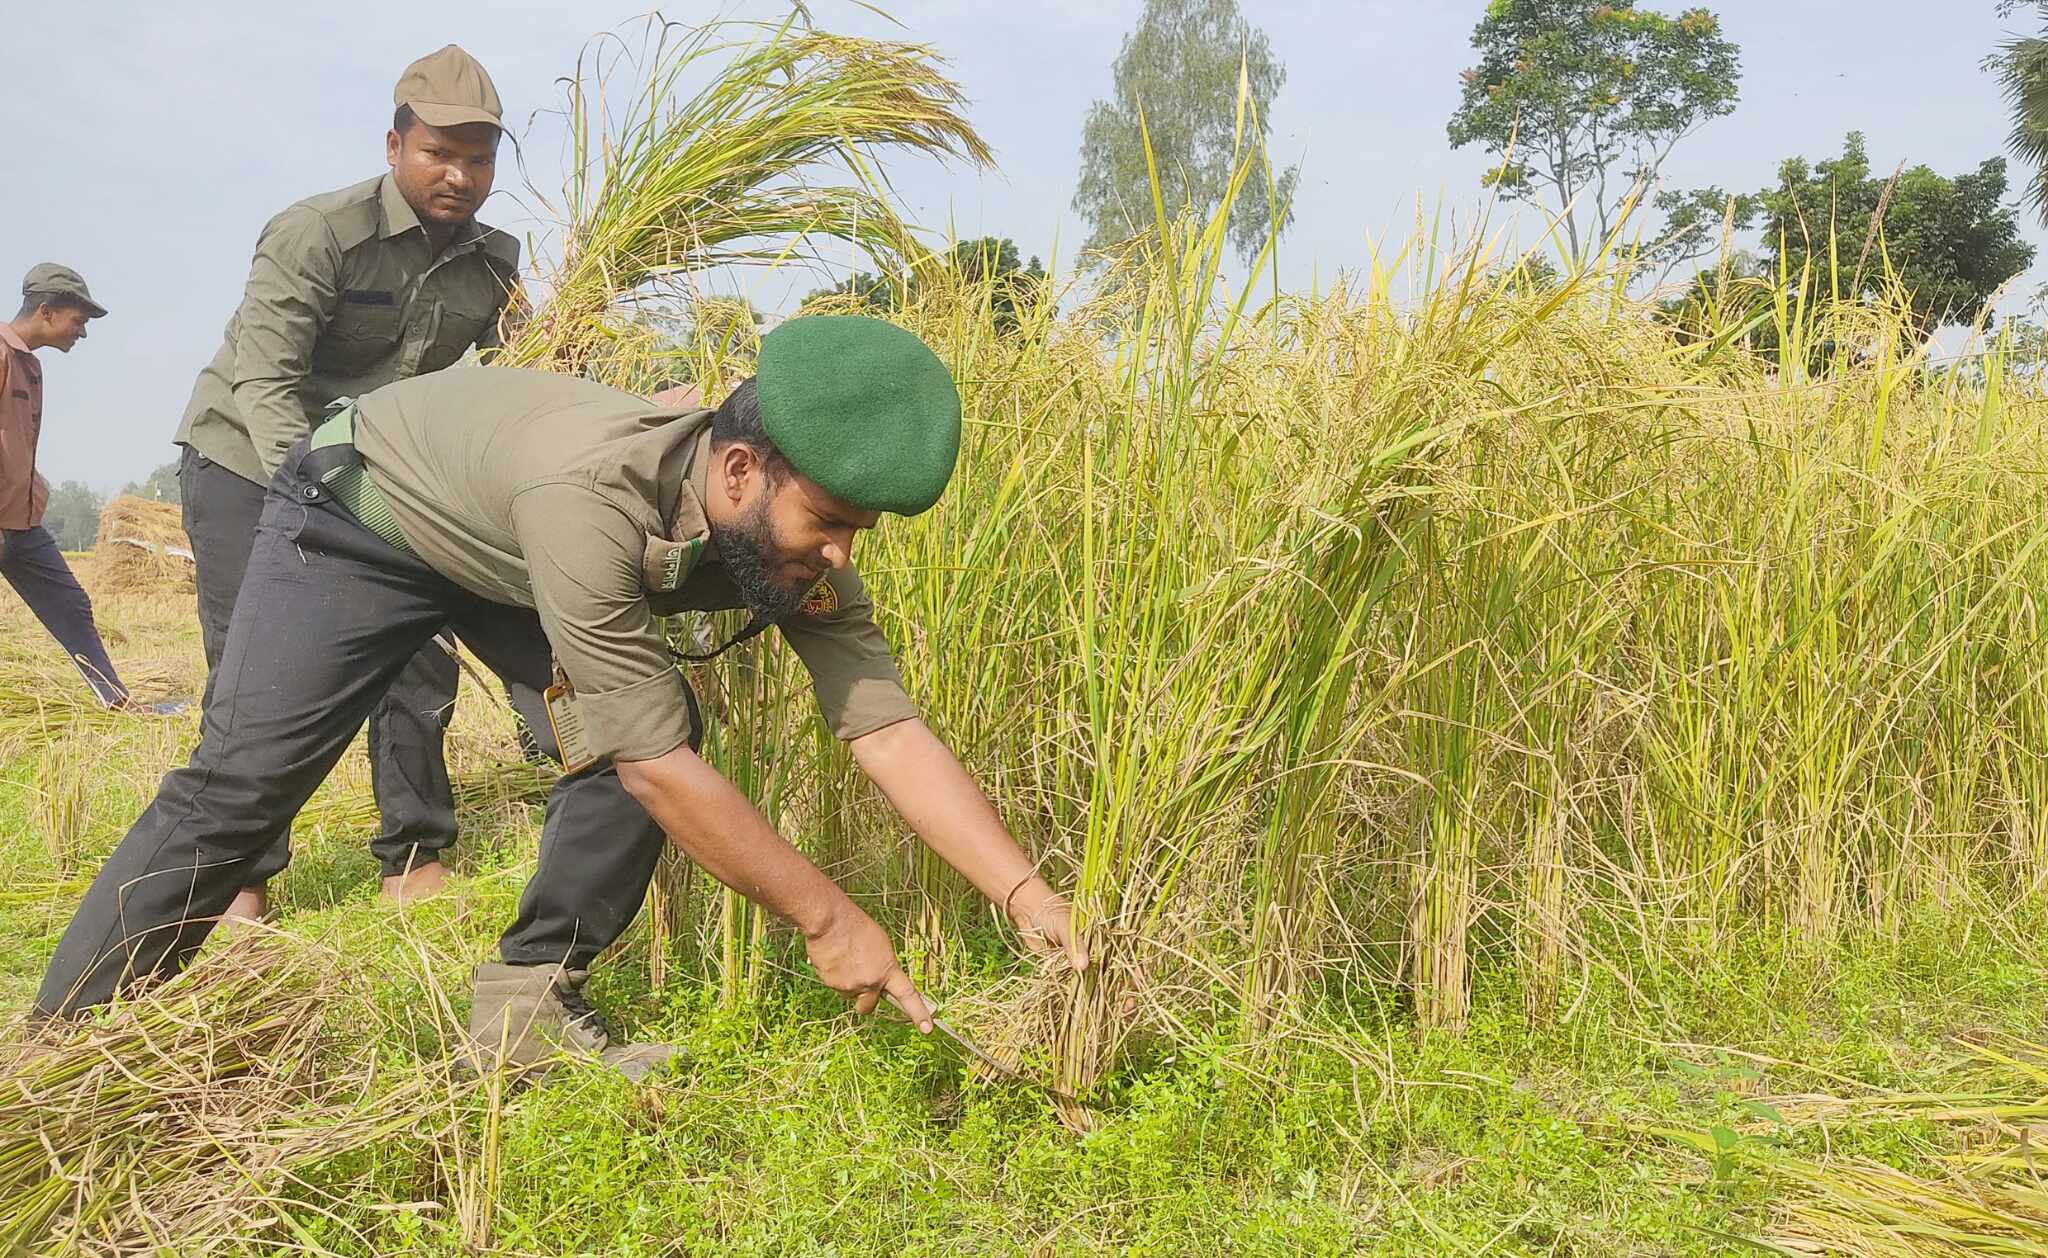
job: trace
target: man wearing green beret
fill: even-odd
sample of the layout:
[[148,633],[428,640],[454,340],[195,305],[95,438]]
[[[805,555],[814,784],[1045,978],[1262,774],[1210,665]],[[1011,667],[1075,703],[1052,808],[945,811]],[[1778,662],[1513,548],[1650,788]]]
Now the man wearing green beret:
[[749,634],[773,625],[808,668],[821,715],[918,835],[1002,908],[1027,938],[1085,964],[1065,902],[1035,871],[968,773],[914,713],[851,557],[855,536],[889,513],[912,515],[933,506],[951,475],[960,437],[959,398],[944,364],[912,334],[880,320],[845,316],[794,318],[764,337],[756,373],[714,410],[674,409],[579,378],[513,369],[463,368],[390,385],[342,407],[287,457],[269,492],[215,695],[189,766],[174,771],[96,878],[58,947],[36,1001],[41,1013],[59,1015],[108,999],[126,982],[172,973],[190,957],[275,829],[289,821],[333,766],[403,662],[436,632],[451,628],[505,681],[547,690],[553,753],[566,770],[549,797],[537,866],[495,962],[478,966],[470,1035],[478,1054],[527,1065],[564,1048],[596,1055],[634,1074],[666,1054],[659,1046],[617,1045],[581,993],[590,963],[625,930],[643,900],[664,836],[714,876],[800,928],[820,978],[868,1012],[886,994],[927,1030],[930,1016],[879,928],[696,754],[700,714],[656,618],[688,610],[750,609]]

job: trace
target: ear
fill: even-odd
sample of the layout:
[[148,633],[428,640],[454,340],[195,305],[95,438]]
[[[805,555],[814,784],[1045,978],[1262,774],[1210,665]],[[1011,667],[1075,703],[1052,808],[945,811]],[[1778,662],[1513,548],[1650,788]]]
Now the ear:
[[395,170],[398,164],[402,146],[402,136],[395,130],[387,131],[386,146],[387,165]]
[[745,496],[745,488],[751,475],[759,470],[754,451],[743,442],[734,441],[716,453],[716,465],[719,487],[732,505],[738,505]]

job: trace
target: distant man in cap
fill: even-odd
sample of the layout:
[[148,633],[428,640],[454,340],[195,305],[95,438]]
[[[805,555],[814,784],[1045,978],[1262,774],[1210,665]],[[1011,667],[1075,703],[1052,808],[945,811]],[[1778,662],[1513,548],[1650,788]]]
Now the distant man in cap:
[[594,1055],[634,1075],[668,1053],[659,1046],[617,1044],[582,994],[588,967],[636,915],[666,836],[712,875],[800,928],[819,977],[868,1012],[886,995],[927,1031],[930,1016],[880,928],[696,753],[702,718],[656,618],[686,610],[746,607],[753,614],[740,639],[774,625],[808,668],[821,715],[915,832],[1000,907],[1028,940],[1086,965],[1066,902],[1040,877],[964,768],[915,714],[850,556],[856,534],[889,513],[912,515],[933,506],[951,475],[960,438],[960,400],[945,365],[909,331],[863,316],[791,319],[763,338],[756,372],[713,411],[673,409],[581,378],[505,368],[467,368],[388,385],[340,411],[290,454],[269,493],[202,740],[101,869],[57,949],[36,1000],[40,1013],[57,1016],[108,999],[127,981],[175,972],[194,951],[276,833],[308,799],[415,650],[450,627],[505,681],[548,690],[550,748],[566,767],[548,801],[537,866],[496,962],[477,967],[470,1051],[525,1066],[565,1049]]
[[[389,173],[291,205],[268,223],[260,236],[241,303],[227,325],[223,346],[198,378],[176,439],[184,448],[179,474],[185,527],[194,551],[202,636],[210,673],[204,704],[212,710],[223,653],[267,484],[287,452],[336,400],[454,364],[473,346],[486,351],[499,345],[501,319],[516,281],[520,245],[513,237],[477,222],[475,215],[491,190],[501,132],[501,104],[486,70],[463,50],[452,44],[409,65],[394,89],[395,115],[385,143]],[[368,747],[382,830],[372,841],[388,896],[403,899],[436,890],[445,876],[439,855],[456,839],[456,822],[442,743],[457,691],[458,664],[448,650],[429,642],[397,675],[370,718]],[[244,869],[248,882],[230,915],[260,917],[266,905],[264,885],[289,860],[289,834],[280,829],[262,856]]]
[[66,353],[87,336],[87,322],[108,313],[92,297],[80,273],[57,263],[33,266],[22,282],[22,305],[12,321],[0,324],[0,573],[63,648],[97,698],[110,707],[132,706],[97,630],[89,598],[79,584],[51,534],[41,525],[50,489],[35,467],[43,407],[41,368],[34,352],[49,346]]

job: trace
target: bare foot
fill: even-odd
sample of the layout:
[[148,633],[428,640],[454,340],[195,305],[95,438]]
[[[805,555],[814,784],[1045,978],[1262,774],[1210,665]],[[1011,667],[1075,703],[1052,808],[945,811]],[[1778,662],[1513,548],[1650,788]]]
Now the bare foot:
[[236,922],[253,922],[261,920],[267,910],[267,897],[265,885],[245,887],[239,891],[223,914],[223,925],[230,925]]
[[412,866],[405,874],[383,877],[382,884],[384,897],[395,902],[404,903],[436,894],[443,889],[447,875],[447,868],[435,859]]

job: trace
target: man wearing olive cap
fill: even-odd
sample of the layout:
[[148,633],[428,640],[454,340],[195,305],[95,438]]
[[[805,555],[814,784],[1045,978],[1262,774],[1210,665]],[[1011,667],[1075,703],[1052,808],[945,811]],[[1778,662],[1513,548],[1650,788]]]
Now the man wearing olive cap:
[[[516,281],[519,247],[515,238],[476,222],[475,214],[491,190],[501,127],[501,103],[484,67],[453,44],[409,65],[394,89],[395,116],[385,144],[389,173],[294,204],[270,221],[259,239],[241,303],[227,326],[223,347],[200,375],[177,435],[184,523],[194,551],[203,641],[210,674],[205,703],[209,706],[267,483],[288,451],[336,398],[359,395],[389,382],[449,367],[471,349],[498,346],[501,319]],[[456,823],[442,744],[457,689],[458,663],[445,649],[430,643],[401,671],[370,718],[368,746],[382,829],[370,845],[382,867],[386,894],[402,899],[438,888],[444,872],[438,856],[455,839]],[[248,885],[231,910],[236,917],[261,915],[265,884],[288,860],[288,834],[280,830],[264,857],[247,868]]]
[[801,928],[820,978],[868,1011],[886,994],[928,1030],[928,1014],[880,929],[696,754],[700,714],[655,618],[688,610],[747,607],[754,630],[775,626],[809,671],[822,717],[917,833],[1005,911],[1026,937],[1085,964],[1065,902],[1039,877],[963,767],[915,715],[850,555],[855,535],[888,513],[917,514],[935,503],[951,474],[960,437],[959,398],[946,368],[914,335],[880,320],[847,316],[794,318],[764,337],[756,373],[714,410],[674,409],[579,378],[502,368],[462,369],[391,385],[342,409],[288,457],[268,496],[215,699],[233,719],[209,720],[189,766],[174,772],[97,877],[58,947],[38,996],[39,1011],[56,1015],[107,999],[127,980],[172,972],[190,956],[273,831],[288,822],[326,775],[408,655],[450,626],[506,681],[548,689],[552,747],[568,771],[550,794],[536,870],[495,962],[478,967],[470,1033],[475,1052],[528,1065],[564,1048],[596,1054],[634,1074],[666,1050],[616,1044],[581,994],[589,965],[628,925],[643,899],[664,835],[714,876]]
[[35,351],[48,347],[67,353],[88,335],[86,323],[108,312],[94,300],[79,272],[54,262],[33,266],[22,281],[22,305],[13,320],[0,323],[0,573],[63,648],[95,696],[108,707],[131,705],[96,627],[90,601],[42,521],[49,496],[49,485],[35,468],[42,418],[42,375]]

